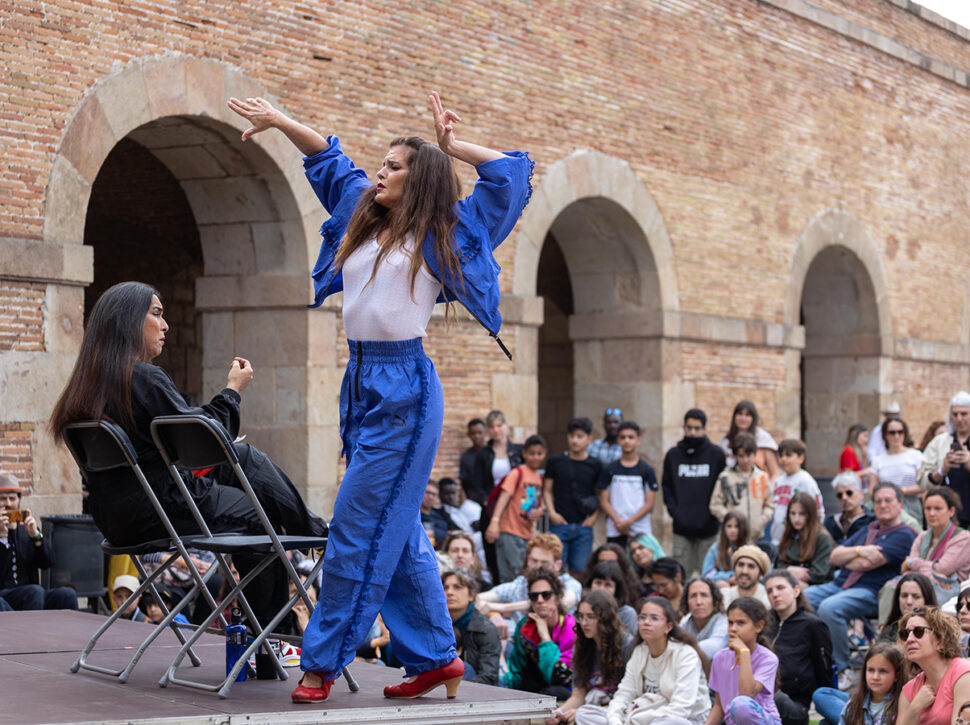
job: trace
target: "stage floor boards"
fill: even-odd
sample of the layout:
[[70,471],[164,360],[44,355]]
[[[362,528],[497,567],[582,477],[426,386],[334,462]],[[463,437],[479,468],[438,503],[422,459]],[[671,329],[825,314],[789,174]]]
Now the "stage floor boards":
[[[356,664],[350,665],[361,689],[351,694],[343,677],[337,681],[326,704],[294,706],[288,697],[299,678],[300,668],[291,668],[289,680],[251,680],[234,684],[226,700],[216,694],[174,685],[161,689],[157,682],[177,651],[178,641],[169,630],[160,636],[144,655],[125,685],[113,677],[83,670],[73,675],[69,670],[81,648],[103,619],[98,615],[67,611],[0,613],[0,680],[4,694],[0,707],[0,723],[23,725],[103,723],[193,725],[270,725],[295,723],[354,724],[391,722],[431,724],[472,723],[502,723],[519,725],[549,713],[556,703],[552,697],[464,682],[456,699],[448,701],[443,687],[415,700],[388,700],[382,696],[383,686],[400,682],[403,672],[375,665]],[[89,657],[89,663],[121,668],[152,625],[121,621],[112,626]],[[186,658],[179,670],[181,676],[216,683],[224,671],[224,641],[216,635],[204,635],[196,650],[204,664],[195,669]]]

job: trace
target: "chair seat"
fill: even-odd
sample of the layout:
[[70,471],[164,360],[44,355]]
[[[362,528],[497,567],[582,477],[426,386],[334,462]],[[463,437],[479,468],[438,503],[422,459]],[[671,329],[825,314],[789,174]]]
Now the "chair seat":
[[[193,540],[192,546],[198,549],[220,553],[232,553],[236,551],[244,550],[267,553],[274,551],[272,541],[268,535],[248,535],[227,533],[215,535],[211,537],[203,537]],[[315,537],[280,535],[279,540],[284,550],[325,549],[327,542],[327,537]]]
[[[123,546],[113,544],[106,539],[102,541],[101,548],[107,555],[140,555],[154,553],[176,552],[176,547],[169,537]],[[181,536],[181,541],[188,547],[195,546],[194,542],[203,536],[199,535]]]

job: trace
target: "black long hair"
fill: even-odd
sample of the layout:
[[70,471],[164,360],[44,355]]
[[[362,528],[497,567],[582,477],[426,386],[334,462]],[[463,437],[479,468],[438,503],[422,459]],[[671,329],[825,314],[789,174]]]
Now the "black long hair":
[[771,650],[771,644],[767,634],[768,626],[768,610],[762,602],[752,597],[739,597],[731,602],[727,609],[728,614],[735,609],[739,609],[755,624],[760,622],[764,625],[757,637],[757,643]]
[[894,590],[892,600],[892,606],[887,619],[883,624],[882,630],[899,621],[902,615],[899,600],[902,585],[907,582],[915,582],[920,588],[924,601],[923,607],[934,606],[938,606],[937,598],[931,580],[923,574],[916,572],[906,572],[898,581]]
[[733,450],[737,434],[741,432],[738,428],[735,419],[738,412],[747,411],[752,417],[752,424],[748,431],[755,438],[759,424],[759,418],[756,407],[752,401],[746,400],[741,400],[735,407],[732,413],[731,422],[727,436],[729,447]]
[[619,564],[615,561],[607,560],[598,563],[592,570],[587,580],[583,582],[585,588],[590,589],[594,579],[609,580],[613,581],[615,585],[615,592],[614,597],[618,606],[628,605],[633,606],[639,598],[636,591],[630,587],[630,583]]
[[48,425],[52,436],[59,441],[67,425],[78,420],[107,418],[127,429],[129,434],[133,432],[134,418],[131,402],[131,379],[135,362],[145,357],[144,329],[145,321],[154,296],[161,298],[157,290],[146,284],[132,281],[114,285],[104,292],[95,304],[85,329],[79,354],[67,383],[56,404]]
[[595,654],[599,649],[601,674],[605,685],[616,686],[623,677],[625,664],[623,648],[623,626],[619,618],[616,600],[604,591],[598,590],[585,593],[579,603],[589,604],[597,618],[598,631],[596,640],[586,637],[578,620],[575,626],[576,639],[574,644],[572,661],[574,686],[586,686],[593,673]]

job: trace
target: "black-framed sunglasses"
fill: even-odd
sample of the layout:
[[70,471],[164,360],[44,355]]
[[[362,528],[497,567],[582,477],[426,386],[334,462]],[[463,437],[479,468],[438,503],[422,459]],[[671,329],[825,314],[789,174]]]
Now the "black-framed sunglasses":
[[886,435],[902,435],[906,432],[902,429],[891,429],[893,430],[888,430],[886,431]]
[[970,600],[965,598],[958,600],[955,609],[958,614],[962,609],[967,608],[970,612]]
[[922,639],[922,638],[926,632],[930,631],[930,627],[917,625],[911,628],[904,628],[899,631],[899,639],[904,642],[908,639],[910,634],[912,634],[918,639]]
[[845,490],[847,491],[836,492],[836,497],[840,500],[845,497],[850,497],[855,494],[855,490]]
[[540,597],[544,601],[548,601],[553,597],[554,593],[552,590],[546,590],[542,591],[529,592],[528,595],[530,601],[535,602],[539,601]]

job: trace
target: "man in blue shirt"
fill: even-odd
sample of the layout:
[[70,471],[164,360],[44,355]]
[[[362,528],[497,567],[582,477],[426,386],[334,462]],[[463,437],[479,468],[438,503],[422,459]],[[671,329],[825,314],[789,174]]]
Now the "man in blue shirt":
[[878,612],[878,592],[885,582],[900,574],[901,564],[910,551],[915,535],[910,527],[900,522],[903,500],[902,491],[894,484],[882,481],[873,488],[873,501],[876,520],[849,537],[832,551],[829,561],[842,569],[833,582],[809,587],[805,593],[821,619],[828,625],[833,644],[833,659],[839,674],[840,690],[849,685],[849,645],[847,633],[848,622],[859,617],[876,617]]

